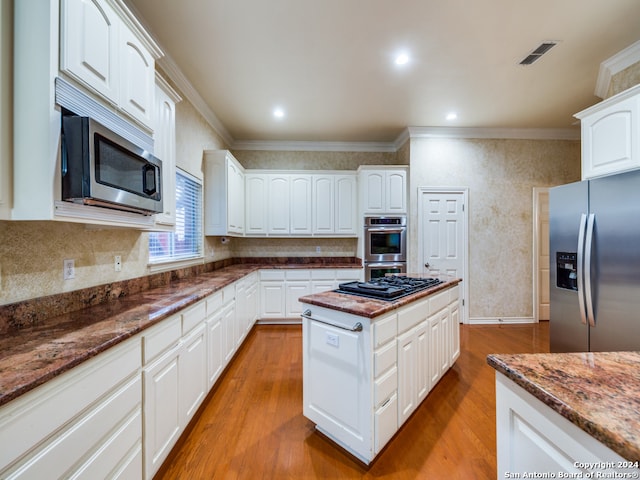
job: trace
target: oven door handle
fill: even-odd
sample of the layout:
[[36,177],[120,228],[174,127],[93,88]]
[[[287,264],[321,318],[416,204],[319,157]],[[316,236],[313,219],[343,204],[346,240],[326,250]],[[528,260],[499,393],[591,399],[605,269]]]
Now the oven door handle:
[[354,326],[350,328],[339,325],[329,322],[318,319],[311,316],[311,310],[307,309],[300,315],[304,318],[337,328],[348,331],[353,332],[360,332],[363,330],[363,326],[361,322],[357,322]]
[[398,267],[405,266],[407,262],[381,262],[371,263],[367,262],[365,265],[369,268],[374,267],[372,268],[383,267]]
[[397,228],[371,228],[367,227],[366,230],[367,233],[401,233],[407,230],[405,227]]

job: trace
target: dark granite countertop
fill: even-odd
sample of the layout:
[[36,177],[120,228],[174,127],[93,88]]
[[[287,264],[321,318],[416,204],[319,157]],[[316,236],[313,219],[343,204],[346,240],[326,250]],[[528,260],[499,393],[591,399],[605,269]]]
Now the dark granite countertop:
[[565,418],[629,461],[640,461],[640,352],[596,352],[592,353],[558,353],[491,355],[487,357],[488,364],[503,374]]
[[403,297],[390,301],[373,299],[359,296],[339,293],[332,291],[309,295],[300,298],[299,300],[304,303],[327,308],[371,319],[379,316],[425,297],[429,296],[458,284],[462,280],[457,278],[446,281],[434,287],[423,290],[414,294]]
[[[101,303],[36,321],[32,324],[21,325],[19,320],[20,312],[25,311],[25,317],[30,315],[28,302],[17,307],[5,306],[4,310],[11,314],[13,323],[20,324],[5,328],[0,340],[0,406],[10,401],[117,344],[257,270],[276,268],[284,269],[299,268],[361,268],[360,264],[345,262],[327,263],[293,263],[263,264],[239,263],[189,277],[173,279],[165,284],[131,294],[112,294],[119,288],[110,287],[112,296]],[[55,310],[54,300],[41,304]]]

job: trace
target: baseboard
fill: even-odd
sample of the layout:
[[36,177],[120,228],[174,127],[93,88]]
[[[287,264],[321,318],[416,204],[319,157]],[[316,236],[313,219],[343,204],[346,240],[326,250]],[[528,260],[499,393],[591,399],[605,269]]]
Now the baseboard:
[[266,325],[298,325],[302,323],[302,320],[299,316],[294,318],[290,318],[268,319],[258,319],[255,324]]
[[534,317],[477,317],[473,318],[469,318],[469,324],[521,324],[536,323]]

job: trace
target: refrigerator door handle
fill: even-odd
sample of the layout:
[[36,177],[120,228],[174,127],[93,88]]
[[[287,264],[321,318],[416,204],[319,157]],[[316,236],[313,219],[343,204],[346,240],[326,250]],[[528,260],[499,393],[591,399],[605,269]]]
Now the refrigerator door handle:
[[590,326],[595,328],[595,318],[593,308],[593,301],[591,283],[591,263],[593,240],[593,235],[595,219],[595,214],[591,213],[588,218],[585,243],[585,255],[584,264],[585,272],[584,276],[585,280],[585,301],[587,309],[587,318]]
[[581,322],[586,325],[587,323],[587,319],[585,303],[585,291],[583,265],[585,241],[585,237],[587,220],[587,215],[583,213],[581,216],[579,231],[577,254],[577,289]]

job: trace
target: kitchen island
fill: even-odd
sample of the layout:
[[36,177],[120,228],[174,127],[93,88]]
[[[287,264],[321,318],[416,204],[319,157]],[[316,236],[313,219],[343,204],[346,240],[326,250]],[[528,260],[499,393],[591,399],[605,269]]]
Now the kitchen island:
[[502,355],[489,355],[486,360],[496,371],[496,405],[498,478],[640,478],[640,352],[595,352],[591,353],[557,353]]
[[380,300],[345,294],[334,291],[306,296],[299,299],[305,310],[303,318],[303,414],[316,424],[316,429],[366,464],[372,462],[460,355],[459,329],[460,307],[458,279],[449,279],[438,285],[392,301]]

